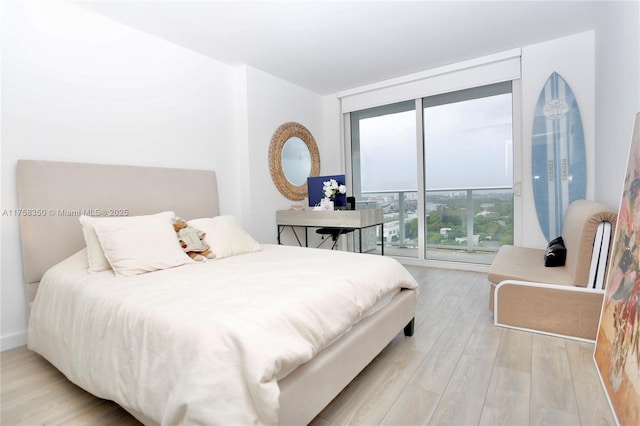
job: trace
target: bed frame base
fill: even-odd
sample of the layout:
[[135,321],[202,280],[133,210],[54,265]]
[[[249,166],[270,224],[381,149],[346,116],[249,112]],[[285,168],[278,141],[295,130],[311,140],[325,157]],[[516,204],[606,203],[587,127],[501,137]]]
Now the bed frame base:
[[[281,391],[279,421],[279,425],[302,425],[309,424],[397,335],[404,326],[405,337],[413,334],[415,321],[414,314],[417,300],[415,291],[403,290],[382,310],[361,321],[345,336],[320,352],[309,362],[303,365],[278,382]],[[129,413],[146,426],[156,426],[160,424],[140,413],[124,407]]]
[[376,357],[404,327],[405,336],[408,328],[413,331],[414,316],[417,298],[415,291],[405,290],[399,293],[384,309],[358,323],[349,333],[316,355],[312,361],[299,367],[278,383],[281,391],[279,425],[300,425],[309,423]]

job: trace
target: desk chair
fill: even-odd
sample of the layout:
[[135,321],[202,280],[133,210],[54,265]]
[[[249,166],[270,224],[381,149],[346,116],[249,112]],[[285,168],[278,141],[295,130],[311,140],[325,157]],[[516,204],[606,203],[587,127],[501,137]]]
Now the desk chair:
[[[330,235],[333,243],[331,250],[335,249],[340,236],[346,234],[353,232],[356,228],[336,227],[324,227],[316,230],[316,233],[322,235],[322,240],[317,247],[319,248],[326,241],[325,236]],[[356,203],[355,201],[355,197],[347,197],[347,201],[346,206],[347,210],[355,210]]]

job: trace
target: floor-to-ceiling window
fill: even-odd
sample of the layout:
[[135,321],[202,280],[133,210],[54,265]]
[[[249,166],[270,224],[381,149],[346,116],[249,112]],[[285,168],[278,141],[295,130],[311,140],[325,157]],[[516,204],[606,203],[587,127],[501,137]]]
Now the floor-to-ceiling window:
[[379,243],[384,241],[386,253],[409,257],[489,264],[500,245],[513,243],[513,157],[512,88],[510,81],[350,112],[352,176],[353,191],[359,201],[374,204],[384,209],[386,233],[378,236]]
[[374,205],[383,208],[385,218],[384,235],[378,235],[379,242],[384,241],[387,247],[404,246],[407,239],[414,240],[412,247],[417,245],[417,234],[406,235],[406,228],[399,225],[416,219],[417,195],[417,165],[415,101],[409,101],[351,113],[352,157],[352,178],[354,194],[358,203]]
[[513,139],[511,82],[506,82],[423,98],[426,237],[425,258],[450,260],[460,259],[482,263],[490,262],[492,256],[502,244],[513,244]]

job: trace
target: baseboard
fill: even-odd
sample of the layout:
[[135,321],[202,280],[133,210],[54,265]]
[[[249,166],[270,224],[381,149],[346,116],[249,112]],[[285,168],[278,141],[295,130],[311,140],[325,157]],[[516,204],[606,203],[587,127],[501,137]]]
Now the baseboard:
[[4,336],[0,337],[0,351],[3,351],[26,345],[27,343],[27,331],[25,331]]

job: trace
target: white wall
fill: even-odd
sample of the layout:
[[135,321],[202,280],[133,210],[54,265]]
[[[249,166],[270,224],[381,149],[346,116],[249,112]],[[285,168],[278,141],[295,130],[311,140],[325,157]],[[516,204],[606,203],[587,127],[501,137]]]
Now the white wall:
[[571,36],[523,47],[522,52],[522,166],[520,179],[522,183],[522,215],[521,244],[528,247],[544,248],[547,243],[538,222],[533,195],[532,182],[531,147],[534,112],[540,92],[546,81],[554,71],[559,73],[569,84],[577,99],[584,131],[587,162],[587,198],[594,199],[594,180],[596,164],[595,151],[595,75],[594,32],[590,31]]
[[[235,213],[225,208],[238,191],[231,175],[237,161],[233,148],[237,130],[233,107],[235,70],[218,62],[103,18],[72,5],[27,2],[4,2],[2,21],[2,159],[2,210],[16,208],[15,165],[20,158],[214,169],[218,172],[222,212]],[[1,224],[2,267],[1,296],[1,344],[3,349],[25,343],[26,307],[20,252],[18,218],[3,216]]]
[[635,113],[640,112],[640,2],[616,2],[604,10],[597,29],[595,45],[596,59],[595,69],[597,78],[596,89],[596,156],[597,160],[595,193],[597,199],[614,207],[619,208]]
[[[307,127],[316,138],[321,156],[321,172],[334,173],[341,171],[338,126],[327,121],[323,110],[333,103],[321,96],[250,67],[231,67],[69,4],[55,2],[3,3],[2,18],[2,209],[16,208],[15,165],[19,158],[210,169],[217,171],[222,214],[234,214],[260,242],[276,242],[275,209],[288,208],[292,202],[280,195],[271,180],[268,167],[268,149],[272,134],[283,121],[298,121]],[[5,349],[26,343],[26,305],[19,245],[19,229],[16,217],[2,217],[1,348]],[[324,137],[326,131],[336,132],[330,137]]]
[[288,208],[293,204],[298,204],[303,202],[288,200],[278,191],[270,177],[268,158],[269,145],[273,134],[278,127],[285,122],[294,121],[306,127],[314,137],[318,146],[320,157],[320,174],[326,174],[345,169],[341,167],[335,167],[331,159],[339,149],[338,141],[333,137],[325,136],[324,109],[324,98],[317,94],[251,67],[246,67],[247,81],[248,162],[244,165],[249,176],[249,185],[244,191],[243,197],[249,199],[251,204],[249,211],[250,219],[246,223],[251,223],[249,231],[258,241],[276,243],[277,234],[275,218],[275,211]]

